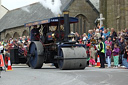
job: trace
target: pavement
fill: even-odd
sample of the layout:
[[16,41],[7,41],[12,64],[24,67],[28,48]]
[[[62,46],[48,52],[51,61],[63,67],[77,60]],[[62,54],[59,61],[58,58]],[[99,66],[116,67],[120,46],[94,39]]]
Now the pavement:
[[128,69],[124,69],[120,68],[118,69],[108,68],[102,69],[94,67],[87,67],[83,70],[61,70],[57,69],[53,66],[51,66],[51,64],[46,65],[46,64],[40,69],[32,69],[27,66],[22,64],[17,64],[19,65],[12,65],[13,71],[6,71],[8,72],[2,71],[2,72],[0,80],[0,85],[128,85]]

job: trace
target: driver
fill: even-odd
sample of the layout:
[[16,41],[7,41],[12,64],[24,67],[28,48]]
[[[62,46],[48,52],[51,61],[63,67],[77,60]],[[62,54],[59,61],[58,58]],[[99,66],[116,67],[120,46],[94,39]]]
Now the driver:
[[38,41],[40,37],[40,32],[39,31],[41,27],[41,24],[39,28],[38,29],[36,24],[33,29],[31,31],[31,35],[30,40],[33,41]]

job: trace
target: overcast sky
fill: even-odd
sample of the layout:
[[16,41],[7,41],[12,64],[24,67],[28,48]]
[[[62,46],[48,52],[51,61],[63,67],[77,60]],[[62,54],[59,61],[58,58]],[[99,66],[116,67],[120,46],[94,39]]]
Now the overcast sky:
[[40,1],[38,0],[1,0],[2,4],[3,5],[10,10],[24,6],[28,5],[35,2]]
[[[11,10],[14,9],[28,5],[32,3],[40,1],[41,0],[0,0],[2,1],[2,5],[4,5],[7,9]],[[99,0],[89,0],[97,7],[95,8],[99,9]]]

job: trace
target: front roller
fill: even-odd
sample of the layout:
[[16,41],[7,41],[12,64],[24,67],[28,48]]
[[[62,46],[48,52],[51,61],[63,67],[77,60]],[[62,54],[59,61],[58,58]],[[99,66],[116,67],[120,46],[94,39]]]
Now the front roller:
[[30,67],[34,69],[38,69],[42,67],[44,61],[43,54],[44,49],[42,43],[38,41],[35,41],[31,42],[29,49],[29,52],[31,56],[30,55],[29,61]]
[[61,57],[58,63],[60,69],[64,70],[68,69],[72,70],[77,69],[85,69],[86,65],[87,67],[87,63],[86,59],[87,57],[85,48],[81,47],[76,47],[78,48],[74,47],[70,48],[69,47],[67,48],[61,48],[60,57]]

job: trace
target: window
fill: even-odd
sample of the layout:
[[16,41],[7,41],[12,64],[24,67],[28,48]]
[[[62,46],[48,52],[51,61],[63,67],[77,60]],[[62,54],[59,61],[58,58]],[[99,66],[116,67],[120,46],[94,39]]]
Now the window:
[[81,14],[77,15],[76,18],[78,18],[78,23],[75,23],[73,26],[73,30],[74,32],[78,32],[80,34],[86,33],[86,25],[88,21],[87,20],[85,16]]

